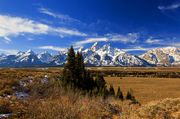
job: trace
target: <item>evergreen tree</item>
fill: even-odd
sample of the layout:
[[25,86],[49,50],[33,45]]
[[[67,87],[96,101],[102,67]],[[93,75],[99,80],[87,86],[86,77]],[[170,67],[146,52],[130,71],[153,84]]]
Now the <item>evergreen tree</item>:
[[[64,67],[62,80],[65,85],[65,86],[69,85],[74,88],[77,88],[81,90],[90,94],[94,94],[99,95],[105,97],[107,97],[108,93],[107,86],[106,88],[106,83],[103,76],[101,75],[97,75],[95,81],[93,78],[90,73],[90,71],[86,70],[85,67],[83,57],[81,53],[77,52],[77,54],[76,55],[72,46],[71,47],[68,52],[67,58],[67,62]],[[114,96],[114,93],[113,94]]]
[[87,90],[91,90],[95,87],[95,83],[93,78],[88,70],[87,70],[85,74],[85,80],[84,78],[85,87]]
[[76,83],[80,88],[82,85],[82,83],[84,83],[83,79],[87,77],[85,76],[86,74],[84,62],[83,57],[81,53],[77,52],[75,59],[75,64],[76,70],[75,68],[76,78]]
[[102,88],[99,90],[99,96],[102,96],[104,99],[108,97],[109,96],[109,92],[106,86]]
[[[76,71],[75,73],[76,68],[75,55],[75,53],[73,48],[72,45],[68,52],[67,60],[67,64],[66,62],[63,73],[66,73],[62,75],[66,77],[68,77],[65,75],[69,75],[67,76],[70,78],[66,80],[70,80],[74,81],[76,77]],[[67,73],[68,71],[68,74]]]
[[131,100],[132,98],[132,96],[130,92],[128,90],[126,97],[127,100]]
[[136,98],[133,96],[133,92],[131,88],[127,93],[126,98],[128,100],[134,100]]
[[113,86],[111,84],[109,90],[109,95],[111,96],[115,96],[115,92]]
[[131,103],[134,104],[141,104],[137,101],[139,100],[135,100],[137,99],[133,96],[132,91],[133,90],[131,90],[127,92],[126,98],[127,100],[131,100]]
[[98,89],[104,88],[106,85],[106,83],[103,76],[98,74],[96,76],[95,82]]
[[118,92],[117,90],[116,98],[121,99],[119,100],[124,100],[124,97],[122,92],[119,86],[118,88]]
[[76,74],[78,75],[77,78],[84,78],[84,74],[85,76],[84,72],[85,74],[84,70],[85,72],[85,67],[83,57],[81,53],[77,52],[76,57]]
[[84,63],[83,57],[81,53],[77,52],[77,54],[75,54],[73,47],[71,47],[68,52],[67,58],[67,62],[64,67],[63,74],[63,82],[64,84],[74,86],[72,87],[77,88],[89,91],[90,90],[92,90],[95,86],[93,78],[91,76],[89,71],[86,71]]
[[73,47],[72,45],[68,52],[67,60],[66,67],[69,69],[74,70],[75,66],[75,53]]
[[106,85],[106,83],[103,76],[98,74],[97,73],[94,83],[94,85],[96,88],[97,93],[96,94],[100,96],[103,96],[104,98],[108,96],[108,91]]

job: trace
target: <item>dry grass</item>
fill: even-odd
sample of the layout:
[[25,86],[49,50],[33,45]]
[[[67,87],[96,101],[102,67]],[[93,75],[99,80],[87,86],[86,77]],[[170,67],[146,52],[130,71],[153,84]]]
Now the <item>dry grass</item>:
[[59,97],[52,99],[50,98],[42,100],[36,100],[32,102],[29,106],[27,111],[29,111],[21,118],[24,119],[91,119],[108,118],[113,118],[113,116],[119,116],[121,112],[121,108],[118,106],[112,105],[108,102],[102,101],[104,100],[94,98],[92,99],[85,97],[78,96],[80,97],[76,100],[72,99],[73,95],[70,96],[72,97],[64,96]]
[[180,98],[178,98],[172,99],[168,98],[163,100],[152,102],[151,102],[143,106],[136,110],[135,111],[134,109],[130,115],[126,115],[126,118],[131,119],[179,119],[180,117]]
[[106,77],[105,80],[106,80],[108,84],[112,84],[115,88],[116,91],[119,85],[120,86],[123,92],[124,93],[125,93],[130,89],[132,89],[136,98],[142,103],[146,103],[151,101],[156,100],[167,98],[176,98],[180,97],[180,79],[176,78],[150,78],[126,77],[121,77],[123,78],[117,77]]
[[[92,97],[81,95],[81,92],[70,89],[69,88],[65,89],[60,85],[56,85],[59,83],[55,81],[57,80],[52,81],[52,79],[46,86],[41,84],[35,84],[45,91],[43,93],[41,90],[41,95],[37,94],[38,93],[33,93],[26,103],[27,105],[27,109],[25,113],[21,118],[22,119],[92,119],[103,118],[107,117],[111,118],[115,115],[119,116],[121,112],[121,108],[117,105],[116,107],[115,105],[110,103],[109,100],[103,100],[102,98],[98,97]],[[34,86],[35,90],[31,90],[37,92],[36,86]]]
[[97,70],[104,71],[102,70],[109,71],[107,70],[122,71],[130,71],[145,72],[180,72],[180,67],[88,67],[88,69],[93,70]]
[[[43,68],[37,69],[0,69],[0,113],[11,113],[16,114],[11,118],[32,119],[96,119],[100,118],[105,119],[107,118],[112,119],[180,119],[180,90],[180,78],[155,78],[133,77],[105,77],[105,80],[110,84],[114,85],[116,91],[119,85],[124,94],[130,89],[132,89],[137,100],[139,100],[142,106],[138,105],[133,105],[128,101],[123,101],[117,100],[113,98],[109,98],[106,100],[97,97],[93,97],[83,96],[78,91],[66,90],[59,86],[57,80],[62,71],[62,68],[53,68],[45,69]],[[179,68],[114,68],[110,68],[110,70],[127,71],[156,71],[161,72],[165,71],[170,72],[180,72]],[[18,90],[26,90],[30,95],[29,99],[21,100],[17,99],[13,94]],[[49,80],[48,84],[43,84],[41,80],[43,79],[46,74]],[[105,66],[100,68],[91,68],[98,70],[109,70]],[[27,86],[22,87],[19,82],[23,82]],[[176,99],[168,99],[170,98],[178,98]],[[32,83],[29,83],[31,79]]]

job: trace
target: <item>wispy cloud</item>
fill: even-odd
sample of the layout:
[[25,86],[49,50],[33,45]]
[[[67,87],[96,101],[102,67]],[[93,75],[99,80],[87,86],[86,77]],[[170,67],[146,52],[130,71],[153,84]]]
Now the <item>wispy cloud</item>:
[[155,39],[151,37],[149,38],[145,41],[145,42],[149,44],[158,44],[162,42],[163,41],[159,39]]
[[53,11],[47,8],[42,7],[38,9],[40,13],[48,15],[52,17],[57,18],[63,21],[70,22],[80,22],[80,20],[73,18],[68,15],[58,13],[52,12]]
[[152,49],[154,48],[147,48],[139,46],[133,48],[121,49],[127,52],[134,51],[147,51]]
[[107,34],[101,37],[88,38],[84,40],[78,41],[73,44],[76,46],[82,46],[86,44],[97,42],[114,42],[129,43],[135,43],[139,37],[140,36],[136,33],[128,33],[127,35],[117,34]]
[[67,49],[68,48],[64,48],[55,46],[41,46],[37,48],[40,49],[49,50],[58,51],[66,51]]
[[172,10],[180,8],[180,3],[174,3],[168,6],[158,6],[158,9],[161,10]]
[[84,40],[80,41],[78,41],[74,44],[76,48],[76,46],[82,46],[84,46],[82,45],[96,42],[104,42],[108,41],[108,38],[104,37],[100,37],[102,38],[88,38]]
[[59,28],[51,28],[51,31],[56,33],[60,33],[59,36],[63,37],[66,36],[70,36],[68,35],[73,36],[87,36],[87,34],[85,33],[83,33],[75,29]]
[[155,38],[151,37],[149,38],[144,42],[148,44],[158,45],[164,47],[170,47],[168,46],[173,47],[180,47],[180,42],[177,42],[178,39],[174,37],[175,38]]
[[75,29],[71,29],[59,27],[53,27],[46,24],[41,24],[43,23],[38,22],[25,18],[20,17],[16,17],[5,15],[0,15],[0,37],[4,38],[5,41],[9,42],[11,41],[9,37],[13,36],[17,36],[22,35],[26,33],[32,34],[35,35],[41,35],[45,34],[56,35],[63,37],[68,36],[87,36],[87,34],[81,32]]
[[5,43],[9,44],[12,40],[9,38],[5,36],[4,38],[3,36]]
[[135,43],[139,37],[138,33],[128,33],[127,35],[117,34],[107,34],[106,36],[108,37],[109,41],[119,42],[128,43]]
[[176,47],[180,48],[180,42],[175,42],[177,43],[170,43],[169,46]]
[[6,54],[15,54],[19,51],[18,50],[6,49],[0,49],[0,52]]

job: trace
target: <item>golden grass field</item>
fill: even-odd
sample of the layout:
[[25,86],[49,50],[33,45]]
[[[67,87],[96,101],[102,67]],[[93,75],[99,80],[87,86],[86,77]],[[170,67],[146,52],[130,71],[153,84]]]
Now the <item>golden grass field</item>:
[[167,98],[175,98],[180,97],[180,78],[157,78],[133,77],[121,77],[123,78],[117,77],[105,77],[105,81],[106,80],[108,84],[112,84],[114,87],[116,91],[119,85],[124,93],[125,93],[130,89],[132,89],[134,94],[138,100],[142,103],[146,103],[152,101]]
[[[150,101],[167,98],[169,97],[173,98],[180,97],[180,78],[166,78],[146,77],[136,77],[130,76],[132,77],[105,77],[105,81],[106,80],[108,84],[110,84],[114,86],[114,87],[116,91],[119,85],[124,93],[125,94],[130,89],[132,89],[134,94],[138,100],[142,103],[146,103]],[[29,68],[25,69],[0,69],[0,80],[5,79],[12,79],[21,80],[23,76],[24,77],[32,76],[35,77],[43,77],[44,75],[48,75],[51,77],[56,77],[60,75],[62,71],[62,68],[35,68],[27,69]],[[96,67],[91,67],[90,70],[99,70],[103,71],[104,70],[126,71],[149,72],[147,71],[166,72],[180,72],[180,68],[176,67],[164,68],[151,68],[133,67],[135,68],[129,67],[100,67],[94,68]]]
[[86,69],[95,70],[101,70],[99,71],[103,70],[107,70],[120,71],[132,71],[147,72],[180,72],[180,67],[89,67]]
[[[121,118],[122,119],[180,119],[180,68],[176,67],[164,68],[154,68],[122,67],[88,67],[89,70],[102,73],[109,71],[113,73],[116,71],[116,73],[137,72],[141,74],[141,78],[137,73],[132,73],[132,75],[123,77],[119,77],[115,76],[111,77],[109,74],[104,77],[108,85],[113,85],[116,92],[119,85],[125,97],[127,92],[127,91],[131,89],[133,90],[133,94],[140,104],[131,105],[131,103],[126,100],[123,101],[115,99],[111,97],[106,100],[105,101],[97,97],[88,97],[80,95],[78,91],[73,92],[72,90],[67,91],[55,84],[59,82],[55,79],[58,79],[62,72],[62,68],[20,68],[0,69],[0,115],[4,113],[12,113],[14,117],[22,119],[33,119],[31,118],[42,119],[50,118],[57,119],[70,119],[68,118],[77,119],[83,119],[100,118],[105,117],[115,119]],[[17,90],[20,91],[27,91],[30,95],[28,99],[26,100],[17,99],[14,94]],[[152,75],[147,72],[153,72],[167,75],[163,75],[164,78],[158,78],[159,75]],[[42,83],[42,79],[46,76],[48,76],[49,83],[47,84]],[[175,74],[177,78],[168,78],[164,77],[169,74]],[[22,87],[19,82],[25,83],[26,85]],[[141,73],[145,71],[145,74]]]

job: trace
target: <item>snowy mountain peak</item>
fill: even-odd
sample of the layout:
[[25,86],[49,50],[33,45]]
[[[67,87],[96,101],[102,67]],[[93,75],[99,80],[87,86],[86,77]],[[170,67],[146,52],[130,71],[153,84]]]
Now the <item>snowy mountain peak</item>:
[[100,52],[102,54],[106,53],[107,55],[107,53],[110,54],[114,53],[114,48],[111,47],[110,44],[106,44],[102,46],[103,47],[99,49],[98,52]]
[[95,43],[90,49],[85,49],[83,52],[83,54],[85,58],[85,63],[91,66],[93,65],[96,66],[145,66],[149,64],[146,61],[142,60],[141,59],[137,57],[126,53],[120,49],[112,47],[110,44],[106,44],[101,47],[97,44],[99,43]]
[[116,56],[120,54],[125,53],[125,52],[120,49],[112,47],[110,43],[108,44],[106,44],[101,47],[103,48],[101,48],[97,51],[101,54],[108,54],[112,56]]
[[170,51],[175,51],[179,49],[180,48],[172,47],[169,46],[169,47],[158,48],[150,50],[148,51],[157,51],[157,50],[165,52]]
[[[81,51],[83,55],[85,64],[88,66],[160,66],[169,66],[176,65],[180,66],[180,48],[172,47],[158,48],[150,50],[143,54],[144,55],[137,56],[129,54],[121,50],[122,49],[112,47],[110,44],[100,45],[96,42],[89,48],[79,48],[79,51]],[[37,54],[32,51],[33,50],[29,50],[25,52],[19,52],[15,55],[0,55],[0,67],[21,67],[42,66],[61,66],[65,64],[67,57],[67,50],[66,50],[59,52],[60,53],[56,55],[52,55],[48,52],[44,52]]]
[[65,49],[62,49],[59,51],[58,52],[59,55],[62,55],[67,53],[68,52],[68,48],[63,48]]
[[25,54],[27,54],[31,55],[36,54],[30,49],[26,51]]
[[106,49],[110,49],[111,48],[111,44],[109,43],[102,46],[104,47],[101,48]]
[[43,52],[37,55],[38,59],[42,60],[40,61],[44,63],[45,63],[53,61],[53,57],[49,52],[45,51],[46,52]]
[[91,50],[93,51],[97,51],[100,47],[99,48],[99,44],[100,43],[96,42],[91,46]]
[[158,48],[147,51],[147,52],[140,56],[141,58],[152,64],[159,65],[167,66],[172,65],[179,65],[180,63],[180,48],[172,47],[166,47],[162,48]]
[[81,47],[76,51],[81,52],[84,50],[84,47]]
[[25,53],[21,51],[19,51],[18,53],[17,51],[17,56],[23,55]]

